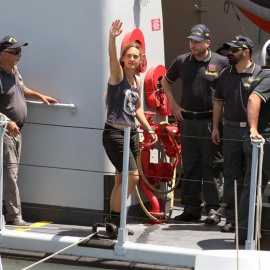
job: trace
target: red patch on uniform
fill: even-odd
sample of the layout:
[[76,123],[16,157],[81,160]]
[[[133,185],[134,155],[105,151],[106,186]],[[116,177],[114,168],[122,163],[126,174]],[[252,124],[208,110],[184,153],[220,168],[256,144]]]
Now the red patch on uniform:
[[216,65],[210,64],[209,63],[209,68],[208,66],[209,71],[216,71]]

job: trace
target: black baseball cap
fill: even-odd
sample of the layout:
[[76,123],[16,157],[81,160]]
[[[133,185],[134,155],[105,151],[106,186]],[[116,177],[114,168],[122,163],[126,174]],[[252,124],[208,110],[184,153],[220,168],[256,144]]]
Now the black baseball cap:
[[23,46],[27,46],[29,44],[24,42],[19,42],[14,38],[10,36],[7,36],[3,38],[0,42],[0,52],[8,48],[19,48]]
[[205,25],[201,24],[197,24],[192,27],[190,34],[187,38],[188,39],[192,39],[198,41],[202,41],[204,39],[210,39],[211,35],[210,36],[210,31]]
[[247,37],[241,35],[237,35],[231,42],[224,43],[223,46],[226,49],[230,49],[228,48],[232,47],[247,49],[253,49],[253,42]]

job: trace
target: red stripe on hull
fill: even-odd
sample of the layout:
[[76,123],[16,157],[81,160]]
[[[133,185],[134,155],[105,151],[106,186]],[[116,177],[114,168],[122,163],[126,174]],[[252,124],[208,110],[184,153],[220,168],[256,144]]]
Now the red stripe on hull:
[[262,29],[267,32],[270,33],[270,21],[265,20],[245,10],[237,6],[240,11],[250,20]]

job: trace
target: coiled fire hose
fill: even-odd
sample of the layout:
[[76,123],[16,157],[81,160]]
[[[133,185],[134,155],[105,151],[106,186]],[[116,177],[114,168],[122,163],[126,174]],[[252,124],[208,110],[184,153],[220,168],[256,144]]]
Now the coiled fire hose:
[[[152,192],[160,199],[165,202],[171,201],[170,202],[170,206],[169,215],[165,218],[170,218],[172,214],[173,209],[174,197],[174,191],[177,187],[180,181],[181,174],[180,172],[176,180],[176,166],[175,161],[176,163],[176,158],[171,158],[171,162],[172,166],[175,166],[172,182],[171,189],[164,191],[159,190],[157,189],[151,184],[149,182],[144,174],[141,159],[141,154],[143,150],[143,146],[140,150],[138,157],[138,168],[141,178]],[[169,124],[165,122],[163,122],[159,124],[166,132],[171,138],[177,153],[178,161],[179,162],[181,162],[181,155],[179,151],[177,143],[174,137],[168,130],[165,126],[169,126]],[[140,204],[142,208],[146,215],[156,222],[160,222],[161,220],[153,216],[146,208],[142,200],[137,185],[135,188],[138,198]],[[170,193],[172,194],[166,198],[161,194],[167,194]]]

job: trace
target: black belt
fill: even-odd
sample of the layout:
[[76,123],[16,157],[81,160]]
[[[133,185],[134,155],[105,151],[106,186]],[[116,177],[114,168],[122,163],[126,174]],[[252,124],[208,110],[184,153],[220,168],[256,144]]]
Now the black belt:
[[184,119],[192,119],[199,120],[208,119],[212,119],[213,115],[213,112],[212,111],[202,112],[194,112],[190,111],[184,112],[183,110],[182,115]]
[[[122,129],[114,127],[113,126],[106,123],[105,124],[105,129],[108,130],[112,130],[123,131],[124,133],[124,129]],[[135,127],[131,127],[131,132],[137,131],[137,128]]]
[[243,122],[231,121],[224,119],[223,122],[224,125],[234,126],[237,127],[246,128],[247,124],[247,122]]

